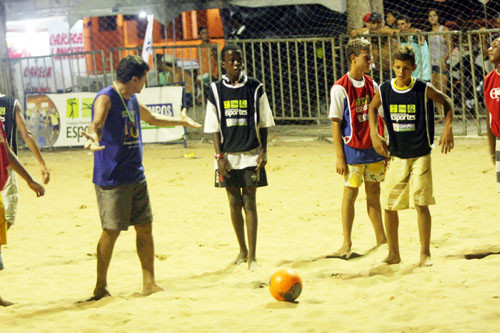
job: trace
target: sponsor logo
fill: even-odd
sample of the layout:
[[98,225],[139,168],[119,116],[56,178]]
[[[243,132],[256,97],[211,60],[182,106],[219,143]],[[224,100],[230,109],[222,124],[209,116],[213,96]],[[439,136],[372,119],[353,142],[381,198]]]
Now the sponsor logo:
[[490,92],[490,98],[495,99],[497,102],[500,101],[500,88],[493,88]]
[[168,103],[164,104],[148,104],[147,106],[150,110],[151,112],[162,115],[172,117],[174,116],[174,112],[172,103]]

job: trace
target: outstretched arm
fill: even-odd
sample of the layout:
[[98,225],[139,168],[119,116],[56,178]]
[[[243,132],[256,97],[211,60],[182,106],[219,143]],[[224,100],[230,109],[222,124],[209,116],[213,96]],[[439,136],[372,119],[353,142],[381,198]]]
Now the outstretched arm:
[[181,112],[181,117],[169,117],[151,112],[147,107],[139,103],[141,120],[145,121],[151,125],[158,126],[183,126],[195,128],[200,128],[202,125],[194,121],[194,120],[187,116],[185,107]]
[[389,153],[386,141],[379,135],[377,130],[378,110],[381,105],[381,100],[379,91],[378,90],[373,99],[369,105],[368,113],[369,117],[370,137],[374,148],[379,155],[384,156],[389,156]]
[[13,170],[21,176],[27,183],[30,188],[36,193],[37,197],[43,196],[45,192],[44,186],[34,180],[29,173],[20,162],[17,157],[8,145],[6,145],[8,152],[8,158],[11,166]]
[[31,131],[28,130],[26,124],[22,108],[18,100],[16,100],[14,106],[15,120],[18,128],[22,137],[29,149],[34,155],[40,165],[42,176],[42,180],[44,184],[48,183],[50,179],[50,174],[46,166],[46,164],[42,156],[38,145],[36,140],[33,136]]
[[454,140],[452,130],[453,109],[451,99],[441,91],[437,89],[431,85],[427,85],[427,96],[437,103],[442,105],[444,109],[445,115],[445,125],[442,134],[438,143],[442,146],[441,151],[445,154],[450,151],[454,146]]

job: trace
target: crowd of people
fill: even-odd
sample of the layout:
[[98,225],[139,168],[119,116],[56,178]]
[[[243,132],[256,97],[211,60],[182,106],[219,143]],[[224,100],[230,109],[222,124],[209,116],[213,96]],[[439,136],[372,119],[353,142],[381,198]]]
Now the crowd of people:
[[[442,22],[437,9],[430,9],[427,13],[427,29],[423,30],[415,26],[425,26],[408,16],[392,11],[386,12],[385,23],[381,14],[374,12],[366,14],[362,19],[364,27],[349,31],[351,37],[369,38],[372,42],[373,57],[374,59],[372,67],[374,78],[380,82],[391,77],[391,52],[394,52],[399,44],[407,44],[412,46],[415,51],[417,66],[414,76],[432,84],[445,93],[449,92],[454,89],[464,89],[465,99],[465,107],[470,113],[474,113],[473,88],[481,89],[484,75],[493,69],[493,65],[488,62],[488,47],[498,34],[492,33],[477,34],[472,37],[470,46],[465,34],[461,42],[457,35],[452,34],[452,30]],[[500,27],[500,13],[491,26],[481,27],[471,24],[468,30],[475,30],[494,29]],[[440,123],[444,121],[444,113],[442,107],[437,107],[436,112]],[[461,78],[460,63],[464,63],[465,78]],[[472,77],[473,73],[477,80],[477,87],[472,86]]]

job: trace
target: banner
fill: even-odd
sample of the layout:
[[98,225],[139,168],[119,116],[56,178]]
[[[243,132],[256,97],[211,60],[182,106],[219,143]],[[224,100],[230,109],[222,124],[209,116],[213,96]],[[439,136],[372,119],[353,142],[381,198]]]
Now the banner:
[[143,48],[142,51],[142,58],[143,58],[145,62],[149,64],[149,59],[152,54],[153,38],[153,31],[154,15],[147,15],[147,19],[148,23],[145,35]]
[[[41,147],[70,147],[83,146],[85,139],[80,132],[87,130],[91,122],[91,114],[92,106],[96,93],[78,93],[37,95],[27,95],[26,100],[25,116],[28,126]],[[180,118],[183,87],[173,86],[163,86],[165,87],[144,88],[141,93],[136,95],[139,101],[150,108],[151,112]],[[184,130],[183,126],[161,127],[152,126],[141,121],[143,143],[164,142],[182,139],[184,135]]]

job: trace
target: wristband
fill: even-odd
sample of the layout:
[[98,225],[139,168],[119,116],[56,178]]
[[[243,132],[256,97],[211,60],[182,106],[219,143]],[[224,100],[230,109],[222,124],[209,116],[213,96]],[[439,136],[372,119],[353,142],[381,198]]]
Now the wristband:
[[215,159],[218,160],[222,159],[223,158],[223,154],[221,153],[217,153],[219,154],[215,154]]

